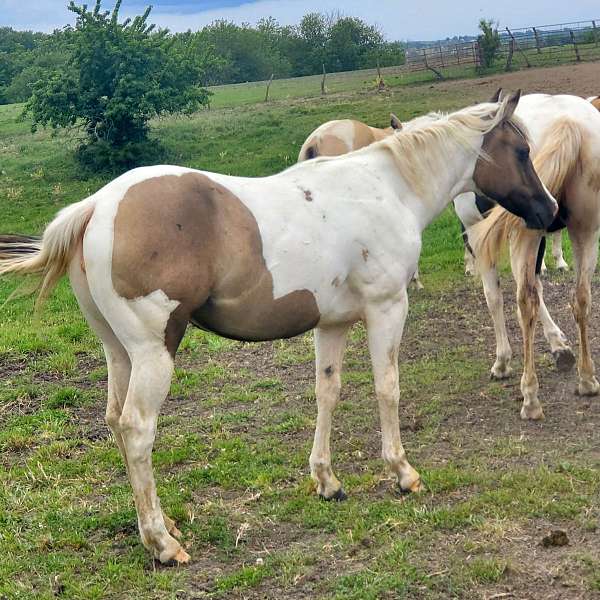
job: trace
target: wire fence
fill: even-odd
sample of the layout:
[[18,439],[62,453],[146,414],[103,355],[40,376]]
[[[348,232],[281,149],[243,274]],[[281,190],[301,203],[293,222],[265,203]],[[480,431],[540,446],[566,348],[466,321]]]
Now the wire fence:
[[457,43],[441,42],[435,45],[406,51],[406,69],[413,72],[429,70],[433,72],[440,78],[444,78],[444,70],[453,67],[489,68],[495,70],[509,70],[519,68],[595,60],[600,59],[600,31],[595,20],[523,28],[500,31],[500,46],[491,64],[486,64],[482,48],[477,40]]

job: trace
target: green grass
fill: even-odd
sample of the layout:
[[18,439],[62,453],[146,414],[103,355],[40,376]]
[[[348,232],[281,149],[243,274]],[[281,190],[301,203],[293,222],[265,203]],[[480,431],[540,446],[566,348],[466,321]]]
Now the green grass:
[[[61,284],[39,318],[32,317],[33,301],[26,297],[2,306],[0,317],[0,565],[0,598],[241,598],[286,597],[301,588],[306,598],[477,598],[477,590],[491,590],[514,570],[509,540],[534,520],[595,532],[600,481],[598,465],[582,439],[579,451],[565,455],[558,443],[547,444],[542,455],[535,435],[521,436],[517,419],[511,431],[470,437],[470,425],[458,422],[456,415],[483,390],[512,418],[516,412],[511,386],[487,383],[489,338],[452,339],[449,327],[461,319],[474,330],[480,326],[480,316],[466,311],[454,292],[474,293],[462,276],[462,245],[457,220],[448,210],[425,232],[421,268],[426,291],[410,293],[411,307],[401,365],[401,392],[416,427],[402,431],[409,454],[422,473],[428,491],[406,499],[395,494],[379,459],[378,425],[364,327],[351,333],[344,375],[344,395],[336,416],[332,441],[336,470],[351,498],[344,504],[323,503],[316,498],[307,468],[315,419],[311,336],[273,344],[263,361],[276,369],[258,372],[243,360],[259,351],[203,332],[190,332],[182,345],[169,401],[160,420],[154,462],[162,506],[178,523],[194,562],[189,568],[166,569],[156,566],[139,541],[132,497],[120,456],[102,423],[107,377],[100,345],[83,320],[66,281]],[[253,177],[276,172],[294,163],[301,142],[323,120],[348,116],[385,126],[391,109],[404,120],[433,109],[451,110],[480,99],[475,90],[450,89],[441,96],[423,86],[396,85],[386,96],[369,92],[373,72],[329,77],[330,97],[318,98],[318,79],[274,83],[270,105],[256,104],[264,92],[259,84],[218,89],[210,112],[156,120],[152,132],[167,146],[170,162]],[[0,230],[39,233],[59,208],[98,189],[109,177],[82,175],[72,157],[74,141],[42,131],[32,135],[26,122],[17,122],[18,105],[0,107]],[[582,550],[576,557],[588,593],[599,589],[597,552]],[[14,278],[0,280],[0,305],[17,286]],[[401,74],[387,72],[388,82]]]

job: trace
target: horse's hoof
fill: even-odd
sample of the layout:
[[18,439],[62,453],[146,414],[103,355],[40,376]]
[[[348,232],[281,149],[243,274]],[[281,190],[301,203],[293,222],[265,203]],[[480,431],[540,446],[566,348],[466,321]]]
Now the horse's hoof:
[[557,266],[556,268],[560,271],[566,272],[569,271],[569,265],[566,263],[562,264],[557,264]]
[[600,390],[600,385],[594,376],[591,381],[580,381],[574,393],[579,396],[595,396],[599,394]]
[[530,420],[537,421],[545,419],[542,407],[541,406],[536,406],[528,408],[524,406],[522,407],[520,415],[522,420]]
[[560,372],[566,372],[571,370],[575,364],[576,360],[574,355],[571,349],[567,347],[559,349],[552,353],[555,360],[556,369]]
[[348,497],[341,486],[334,494],[329,497],[323,494],[319,494],[320,498],[326,501],[330,501],[341,502],[347,500]]
[[408,495],[412,493],[418,493],[424,491],[424,487],[421,481],[420,476],[416,481],[411,484],[408,488],[404,488],[400,485],[398,485],[399,493],[402,495]]
[[190,559],[190,555],[182,548],[180,546],[174,556],[169,556],[169,551],[165,551],[158,557],[161,563],[167,566],[175,566],[189,563]]
[[509,378],[512,374],[512,367],[508,366],[501,368],[495,366],[491,368],[490,377],[491,380],[503,380]]

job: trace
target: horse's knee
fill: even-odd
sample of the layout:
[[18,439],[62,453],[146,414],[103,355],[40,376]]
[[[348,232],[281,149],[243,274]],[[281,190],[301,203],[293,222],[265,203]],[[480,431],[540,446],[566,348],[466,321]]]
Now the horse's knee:
[[105,421],[111,431],[116,432],[120,431],[119,426],[120,422],[121,412],[119,408],[113,403],[109,402],[105,414]]

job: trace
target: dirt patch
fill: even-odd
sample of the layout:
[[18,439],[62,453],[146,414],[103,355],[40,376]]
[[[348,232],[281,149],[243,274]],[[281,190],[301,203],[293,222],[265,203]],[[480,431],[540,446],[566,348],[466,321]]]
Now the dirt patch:
[[491,97],[499,87],[512,90],[521,89],[527,93],[573,94],[587,97],[600,94],[598,81],[600,66],[592,62],[554,67],[528,69],[481,78],[443,82],[431,85],[441,92],[459,89],[464,90],[466,95],[471,90],[478,89],[482,95]]

